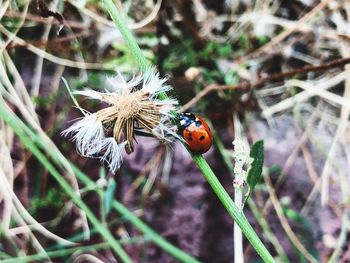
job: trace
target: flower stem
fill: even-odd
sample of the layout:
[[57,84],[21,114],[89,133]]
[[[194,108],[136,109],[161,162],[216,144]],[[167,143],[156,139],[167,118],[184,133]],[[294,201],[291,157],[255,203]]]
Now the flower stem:
[[265,262],[275,262],[273,258],[257,235],[256,233],[241,210],[236,206],[217,178],[208,164],[204,158],[200,155],[193,155],[193,159],[216,194],[224,206],[231,216],[241,229],[244,234],[256,251],[261,257]]
[[[26,147],[34,154],[43,165],[59,182],[64,190],[67,190],[67,193],[78,206],[83,209],[89,219],[95,227],[96,231],[100,233],[108,243],[108,244],[120,257],[122,262],[132,262],[121,246],[122,242],[115,240],[110,232],[96,217],[83,201],[80,197],[74,198],[73,197],[77,196],[72,188],[68,188],[69,186],[63,177],[60,180],[59,171],[55,168],[62,165],[57,158],[57,153],[56,149],[53,150],[47,147],[36,133],[22,122],[19,118],[10,111],[0,96],[0,118],[4,120],[13,130]],[[181,262],[192,263],[198,263],[201,262],[170,243],[147,225],[118,201],[114,199],[112,202],[112,207],[125,219],[130,222],[145,235],[145,239],[153,242],[165,251]],[[72,164],[70,164],[73,170],[75,175],[79,180],[86,187],[95,191],[101,196],[103,194],[102,189],[98,187],[94,181]],[[50,252],[46,253],[50,256]]]
[[[273,258],[260,239],[242,212],[234,203],[219,181],[202,155],[193,155],[192,157],[194,161],[198,166],[200,170],[226,209],[245,235],[257,252],[265,262],[275,262]],[[140,70],[145,71],[150,66],[142,53],[130,31],[126,26],[119,11],[116,7],[112,0],[102,0],[105,6],[121,33],[126,43],[129,47],[136,60],[139,64]],[[167,97],[164,93],[161,98],[165,98]]]
[[121,14],[116,7],[114,2],[111,0],[103,0],[103,5],[104,3],[105,8],[109,13],[114,22],[117,26],[125,42],[136,60],[136,61],[139,66],[141,71],[144,72],[150,67],[150,63],[147,60],[143,54],[134,37],[130,31],[127,27]]
[[[152,241],[160,247],[176,258],[181,262],[192,263],[197,263],[201,262],[185,253],[180,249],[174,246],[158,234],[143,222],[124,206],[123,204],[116,200],[112,200],[112,207],[121,215],[128,221],[129,221],[138,229],[145,234],[145,237]],[[72,167],[77,177],[86,185],[92,185],[94,189],[98,189],[94,181],[93,181],[84,173],[74,166]]]
[[18,137],[25,147],[29,149],[46,168],[52,175],[56,180],[61,187],[70,197],[75,204],[86,213],[87,217],[97,230],[110,245],[116,254],[120,257],[121,261],[127,263],[131,263],[132,261],[128,255],[124,250],[120,244],[113,236],[109,230],[105,228],[102,224],[90,209],[82,200],[78,194],[72,189],[70,185],[61,175],[54,165],[49,161],[47,157],[43,155],[39,149],[34,143],[27,135],[25,132],[18,128],[20,126],[15,115],[8,109],[4,101],[0,98],[0,116],[4,121],[8,125],[9,125]]

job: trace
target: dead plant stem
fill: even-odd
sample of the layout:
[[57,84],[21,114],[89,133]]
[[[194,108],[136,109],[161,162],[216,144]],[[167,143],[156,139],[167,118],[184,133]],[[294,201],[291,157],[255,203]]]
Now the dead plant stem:
[[282,80],[286,78],[292,77],[298,74],[305,74],[309,72],[325,71],[332,68],[341,67],[345,65],[350,63],[350,57],[336,59],[329,62],[314,66],[315,65],[308,65],[304,67],[284,72],[272,74],[266,77],[260,78],[254,82],[242,82],[236,85],[220,85],[212,84],[207,86],[193,98],[183,106],[181,107],[180,112],[184,112],[186,111],[197,103],[204,97],[212,91],[217,90],[248,90],[259,87],[268,82],[274,82]]

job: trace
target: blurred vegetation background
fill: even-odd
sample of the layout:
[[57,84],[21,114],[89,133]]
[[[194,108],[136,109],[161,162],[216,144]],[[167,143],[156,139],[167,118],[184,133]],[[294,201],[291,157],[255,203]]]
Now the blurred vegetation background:
[[[212,191],[180,143],[173,144],[171,152],[152,138],[138,138],[135,153],[126,157],[121,170],[114,176],[99,161],[79,156],[72,142],[60,135],[80,115],[62,81],[63,76],[73,91],[87,87],[104,91],[107,78],[119,72],[130,75],[137,74],[137,65],[118,31],[99,1],[89,0],[0,0],[0,207],[1,223],[0,261],[5,262],[119,262],[125,253],[134,262],[191,262],[190,255],[202,262],[233,262],[233,222]],[[265,144],[265,162],[264,177],[249,200],[244,212],[273,256],[280,262],[350,262],[349,229],[349,199],[350,149],[349,143],[350,85],[349,49],[350,33],[350,2],[346,0],[247,1],[243,0],[130,0],[116,1],[144,54],[175,89],[171,95],[180,101],[181,110],[190,111],[205,118],[211,126],[215,140],[214,146],[205,156],[227,191],[233,195],[233,139],[238,136],[250,144],[261,138]],[[245,262],[259,262],[259,258],[248,242],[243,240]],[[100,107],[97,103],[77,97],[79,104],[90,110]],[[178,248],[169,247],[160,235]],[[147,224],[154,230],[143,227]]]

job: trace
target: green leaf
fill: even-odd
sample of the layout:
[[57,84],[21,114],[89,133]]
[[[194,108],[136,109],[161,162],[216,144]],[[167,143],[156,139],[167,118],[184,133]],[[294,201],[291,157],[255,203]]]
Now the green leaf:
[[239,77],[239,76],[235,70],[231,70],[224,75],[224,81],[226,85],[234,85],[238,83],[240,78]]
[[105,190],[104,197],[104,211],[106,217],[112,209],[112,204],[114,199],[114,195],[116,188],[117,185],[114,179],[115,178],[109,178],[106,191]]
[[253,144],[251,148],[250,154],[250,158],[252,158],[252,162],[249,168],[248,172],[247,181],[249,188],[249,190],[247,196],[249,196],[253,191],[256,185],[261,179],[263,169],[264,157],[264,142],[261,140]]
[[[294,221],[297,225],[298,230],[296,233],[301,241],[313,257],[318,260],[319,259],[319,255],[318,251],[315,246],[315,243],[313,230],[312,225],[308,219],[300,213],[297,211],[289,207],[281,201],[281,204],[282,210],[285,216],[290,220]],[[302,252],[300,252],[297,248],[293,246],[295,253],[298,257],[298,262],[308,262]]]
[[308,219],[295,210],[292,209],[282,204],[282,209],[284,214],[288,219],[292,220],[297,223],[304,229],[305,233],[305,240],[306,238],[309,242],[312,239],[313,235],[313,231],[311,223],[307,220]]

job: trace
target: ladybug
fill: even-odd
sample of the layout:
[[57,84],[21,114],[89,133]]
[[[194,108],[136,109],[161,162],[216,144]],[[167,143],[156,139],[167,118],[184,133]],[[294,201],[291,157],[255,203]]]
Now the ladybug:
[[201,118],[191,113],[180,113],[179,120],[179,130],[181,134],[188,146],[191,151],[196,154],[201,154],[207,152],[211,146],[213,141],[213,137],[209,127],[205,121]]

